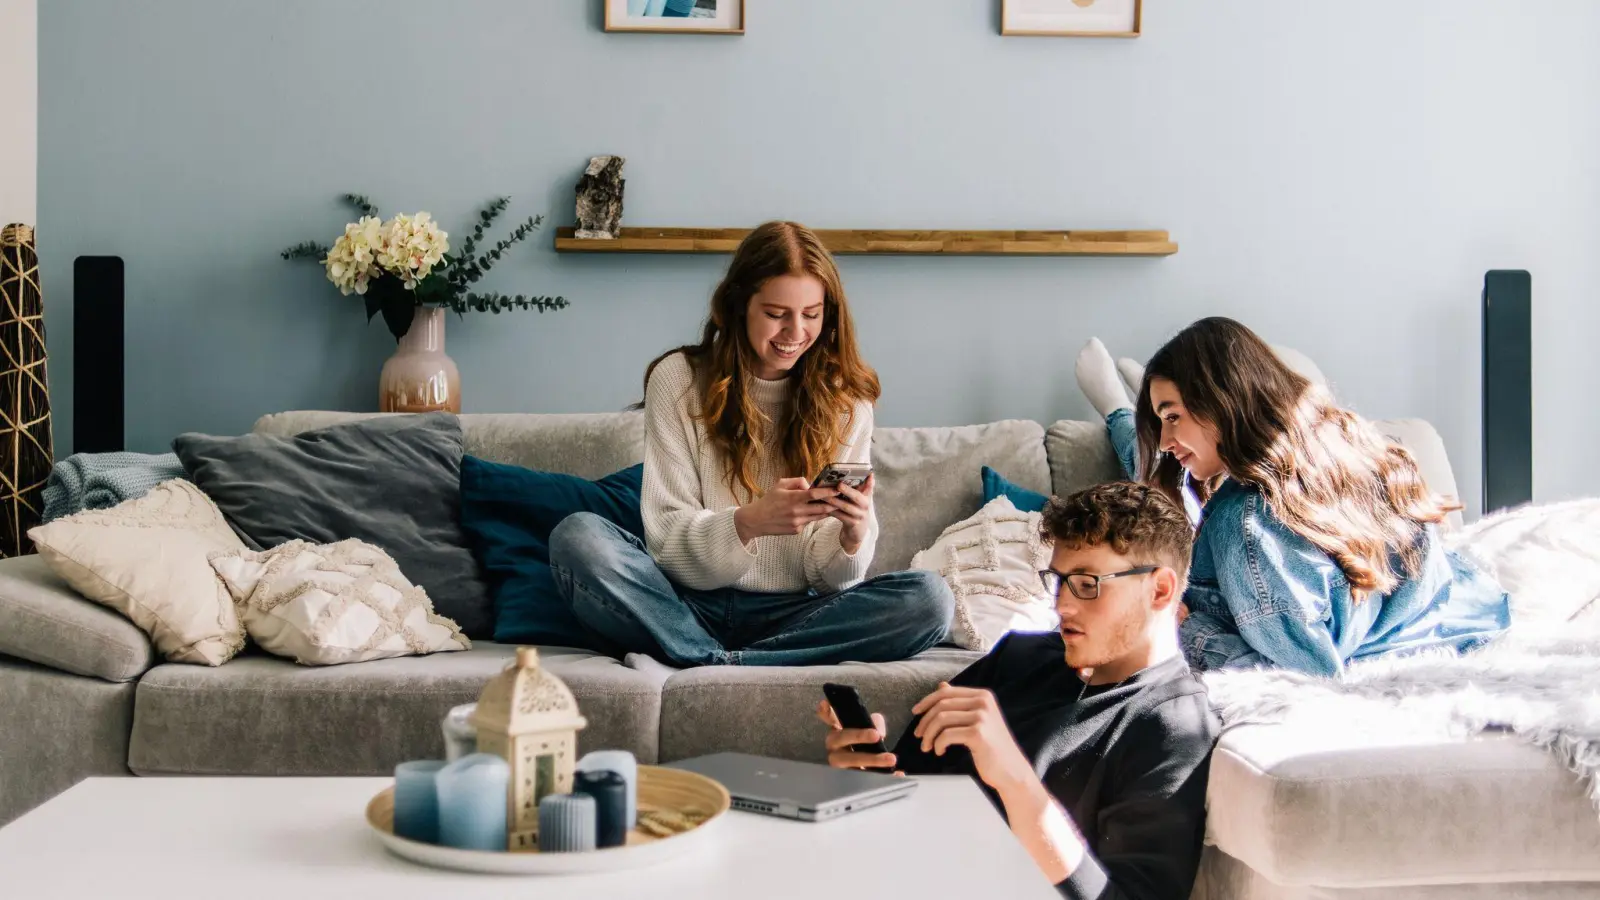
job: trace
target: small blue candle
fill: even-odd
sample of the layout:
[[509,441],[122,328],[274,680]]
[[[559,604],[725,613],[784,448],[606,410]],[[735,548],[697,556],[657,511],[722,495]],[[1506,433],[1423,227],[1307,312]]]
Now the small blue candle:
[[432,760],[406,761],[395,767],[393,831],[399,837],[432,844],[438,842],[439,825],[436,776],[445,765],[443,761]]
[[502,757],[486,753],[473,753],[450,763],[438,772],[436,779],[438,795],[439,843],[453,848],[491,851],[507,851],[507,819],[509,766]]
[[575,772],[585,772],[603,770],[615,771],[625,781],[627,806],[626,817],[627,828],[630,829],[637,824],[637,762],[633,754],[625,750],[602,750],[587,753],[580,759],[575,767]]
[[544,796],[538,807],[538,847],[541,852],[577,852],[594,850],[596,846],[596,805],[593,797],[585,794],[552,795]]
[[596,846],[602,848],[623,846],[630,827],[626,818],[626,783],[620,774],[611,770],[593,770],[577,773],[574,778],[574,794],[583,794],[593,797],[595,802]]

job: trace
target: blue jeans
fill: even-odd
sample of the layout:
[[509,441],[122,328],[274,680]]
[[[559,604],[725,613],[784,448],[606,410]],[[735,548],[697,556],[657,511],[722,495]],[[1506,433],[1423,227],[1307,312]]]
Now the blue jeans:
[[674,585],[656,563],[641,540],[598,515],[577,512],[563,520],[550,534],[550,562],[556,585],[583,625],[627,652],[641,652],[683,666],[727,664],[768,666],[823,665],[848,661],[881,662],[910,658],[945,639],[953,613],[954,597],[937,573],[917,570],[883,574],[836,593],[765,594],[730,588],[702,591]]

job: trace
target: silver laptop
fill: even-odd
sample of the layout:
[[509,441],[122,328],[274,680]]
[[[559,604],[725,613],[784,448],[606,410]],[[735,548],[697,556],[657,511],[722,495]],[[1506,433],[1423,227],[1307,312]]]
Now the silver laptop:
[[914,779],[882,773],[837,769],[821,764],[791,761],[733,752],[724,752],[667,763],[666,767],[696,772],[719,782],[729,791],[734,809],[808,821],[823,821],[903,797],[915,790],[917,783]]

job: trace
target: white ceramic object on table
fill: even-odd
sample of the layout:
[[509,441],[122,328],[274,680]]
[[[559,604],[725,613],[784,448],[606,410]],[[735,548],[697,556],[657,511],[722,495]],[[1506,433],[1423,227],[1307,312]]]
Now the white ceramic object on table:
[[468,703],[451,708],[441,722],[441,729],[445,740],[446,762],[452,762],[464,756],[477,752],[476,730],[471,721],[471,717],[476,708],[477,703]]

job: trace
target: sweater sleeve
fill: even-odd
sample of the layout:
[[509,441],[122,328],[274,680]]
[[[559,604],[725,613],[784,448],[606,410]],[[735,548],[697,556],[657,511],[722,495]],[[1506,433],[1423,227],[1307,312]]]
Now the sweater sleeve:
[[654,370],[646,387],[645,408],[646,429],[641,505],[647,547],[655,561],[673,581],[694,589],[711,590],[731,585],[747,573],[757,558],[754,548],[739,541],[734,521],[735,506],[709,510],[704,503],[698,460],[706,449],[700,445],[697,427],[692,415],[694,380],[689,363],[681,354],[665,358]]
[[[804,539],[804,563],[806,580],[811,587],[822,593],[830,593],[846,589],[864,579],[874,556],[878,527],[875,509],[869,514],[868,533],[855,554],[846,554],[840,543],[842,524],[838,519],[828,518],[808,526]],[[862,402],[855,410],[849,433],[834,462],[870,463],[870,448],[874,426],[873,408]]]

